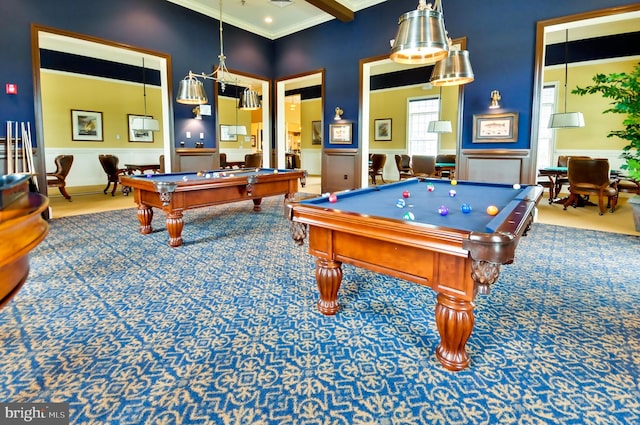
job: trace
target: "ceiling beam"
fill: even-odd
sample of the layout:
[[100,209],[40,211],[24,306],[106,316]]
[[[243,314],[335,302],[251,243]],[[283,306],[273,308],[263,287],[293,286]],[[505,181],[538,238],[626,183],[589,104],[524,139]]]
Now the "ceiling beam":
[[349,22],[354,20],[354,12],[338,2],[334,0],[305,0],[309,3],[327,13],[333,16],[339,20],[343,22]]

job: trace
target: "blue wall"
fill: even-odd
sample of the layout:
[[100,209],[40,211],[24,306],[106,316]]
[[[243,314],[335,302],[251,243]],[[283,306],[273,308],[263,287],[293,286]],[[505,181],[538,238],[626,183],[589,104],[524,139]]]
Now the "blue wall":
[[[179,82],[189,70],[210,72],[217,63],[219,40],[217,21],[166,1],[154,0],[116,0],[89,2],[77,0],[0,0],[0,13],[5,22],[0,28],[0,88],[6,83],[18,83],[20,93],[16,96],[0,94],[0,136],[5,136],[4,121],[34,121],[34,98],[32,77],[30,24],[34,23],[106,39],[169,54],[172,58],[172,77],[174,96]],[[453,38],[466,36],[476,80],[465,87],[465,105],[463,121],[463,148],[488,148],[496,145],[471,144],[472,115],[487,112],[490,91],[500,90],[505,110],[519,112],[519,140],[511,148],[528,148],[530,136],[536,21],[593,10],[636,3],[631,0],[493,0],[489,2],[475,2],[467,0],[447,0],[443,2],[446,27]],[[385,3],[356,12],[355,21],[344,23],[334,20],[278,40],[274,42],[225,24],[224,41],[228,65],[236,70],[270,78],[281,78],[321,68],[326,70],[324,123],[330,123],[336,106],[341,106],[345,112],[343,118],[354,122],[354,140],[358,141],[359,59],[389,54],[389,40],[395,37],[398,16],[416,8],[417,0],[391,0]],[[176,144],[191,118],[191,107],[174,103]],[[203,123],[209,127],[207,135],[214,135],[213,117]],[[215,141],[209,136],[205,141],[205,146],[215,146]],[[205,82],[208,93],[213,93],[212,81]]]
[[[218,21],[166,1],[154,0],[116,0],[87,2],[79,0],[0,0],[0,13],[6,23],[0,26],[0,86],[3,90],[6,83],[18,83],[19,92],[16,97],[0,93],[0,137],[6,137],[5,121],[25,121],[34,122],[34,94],[32,72],[30,27],[32,23],[87,35],[168,54],[172,56],[172,76],[173,100],[177,92],[179,81],[190,71],[210,73],[218,63],[219,45],[219,32]],[[273,42],[224,23],[224,44],[228,67],[272,79]],[[174,103],[174,125],[176,144],[193,120],[192,106]],[[205,147],[214,146],[215,125],[213,117],[204,117]],[[213,98],[213,82],[209,80],[204,83],[208,94]]]

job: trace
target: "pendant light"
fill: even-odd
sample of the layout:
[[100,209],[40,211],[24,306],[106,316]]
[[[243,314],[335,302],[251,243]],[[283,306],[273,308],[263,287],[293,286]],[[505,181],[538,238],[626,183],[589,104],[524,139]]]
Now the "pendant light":
[[430,83],[435,86],[450,86],[467,84],[474,80],[474,74],[470,63],[468,50],[450,50],[448,56],[435,64],[430,80]]
[[564,90],[564,113],[559,113],[551,114],[549,122],[549,128],[575,128],[584,127],[585,124],[583,114],[580,112],[567,112],[567,103],[568,91],[567,87],[568,83],[568,29],[566,29],[565,50],[565,67]]
[[390,59],[395,62],[405,64],[432,64],[445,58],[449,49],[449,44],[445,28],[442,10],[441,0],[435,0],[435,6],[425,4],[427,0],[420,0],[417,9],[404,14],[399,18],[397,36],[392,42]]
[[261,105],[259,95],[256,91],[252,90],[249,88],[245,88],[239,100],[239,109],[244,110],[256,110],[260,109]]
[[427,132],[432,133],[452,133],[452,126],[451,121],[441,119],[442,111],[442,87],[440,87],[439,102],[438,120],[431,121],[429,122]]
[[159,122],[151,117],[147,116],[146,88],[146,72],[145,66],[144,57],[142,58],[143,80],[143,89],[144,109],[144,113],[143,117],[133,118],[131,124],[131,129],[138,131],[160,131]]

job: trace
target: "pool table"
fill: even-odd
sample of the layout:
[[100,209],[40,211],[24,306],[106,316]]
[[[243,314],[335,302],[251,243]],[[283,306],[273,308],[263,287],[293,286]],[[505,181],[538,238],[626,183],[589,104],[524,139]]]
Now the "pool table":
[[261,211],[261,198],[278,195],[285,195],[285,199],[298,191],[298,180],[304,188],[306,181],[306,170],[287,170],[267,168],[252,169],[226,170],[216,170],[197,172],[135,175],[121,176],[121,184],[133,188],[134,200],[138,206],[137,214],[140,225],[139,232],[146,235],[152,232],[153,207],[164,210],[166,214],[166,225],[169,236],[169,245],[173,247],[181,246],[183,242],[181,235],[184,226],[183,217],[184,210],[252,199],[254,211]]
[[[327,195],[310,198],[296,195],[286,202],[285,214],[291,219],[291,236],[300,245],[308,235],[309,253],[316,257],[316,281],[319,291],[318,309],[322,314],[333,315],[339,311],[338,294],[343,274],[341,264],[347,263],[431,287],[437,293],[435,315],[440,341],[436,351],[437,358],[446,369],[457,371],[466,368],[471,363],[465,347],[474,327],[474,301],[477,293],[488,294],[490,285],[497,280],[501,264],[512,264],[520,237],[530,229],[536,207],[543,190],[540,186],[512,185],[419,178],[412,178],[395,183],[334,194],[338,200],[333,200]],[[491,204],[500,210],[495,216],[489,215],[486,210]],[[470,205],[471,212],[461,212],[464,204]],[[439,210],[445,205],[449,212],[442,216]]]

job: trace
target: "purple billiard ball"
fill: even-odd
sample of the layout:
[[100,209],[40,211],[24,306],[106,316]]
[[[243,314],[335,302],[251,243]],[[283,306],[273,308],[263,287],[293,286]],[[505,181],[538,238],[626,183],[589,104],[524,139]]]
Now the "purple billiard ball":
[[147,179],[148,178],[152,178],[153,175],[151,174],[146,174]]
[[465,204],[462,204],[461,209],[462,213],[467,214],[471,212],[472,210],[471,205],[467,203],[463,203]]
[[448,207],[444,205],[443,205],[439,207],[438,211],[441,216],[445,216],[448,215],[449,211]]

